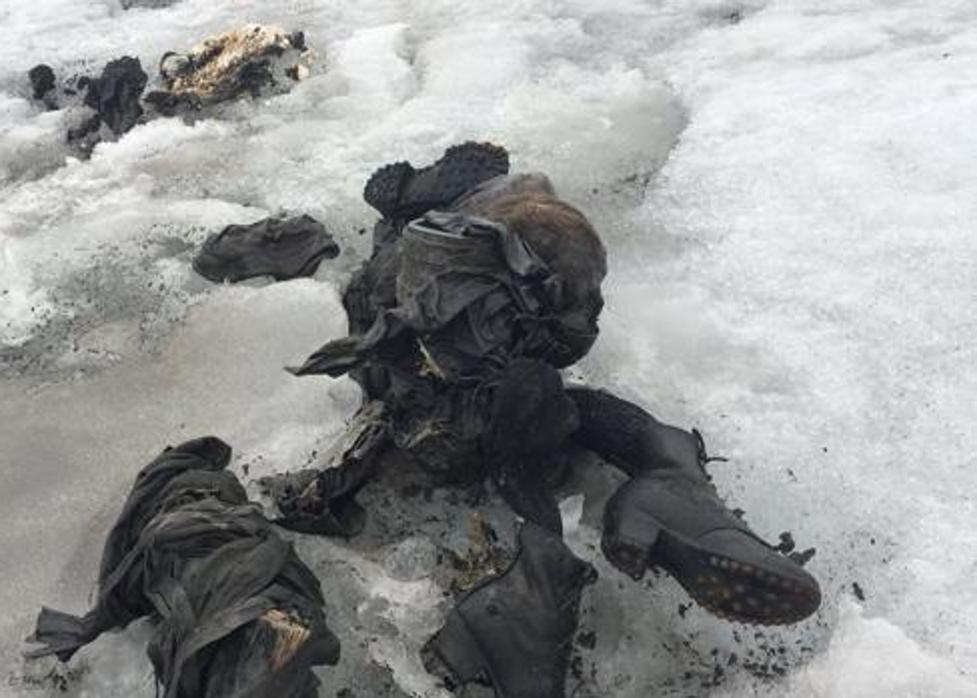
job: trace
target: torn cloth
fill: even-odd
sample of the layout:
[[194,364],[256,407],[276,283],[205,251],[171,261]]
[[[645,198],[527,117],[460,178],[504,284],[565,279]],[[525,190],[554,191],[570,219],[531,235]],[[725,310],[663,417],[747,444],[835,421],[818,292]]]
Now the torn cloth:
[[248,498],[235,476],[224,469],[230,458],[230,447],[212,436],[168,449],[141,471],[120,516],[107,539],[100,569],[97,602],[83,618],[43,608],[32,640],[45,646],[25,653],[29,658],[55,654],[64,661],[105,631],[124,627],[141,616],[150,616],[156,624],[148,653],[166,698],[254,698],[265,696],[304,698],[314,695],[317,682],[310,667],[338,662],[339,642],[325,624],[322,595],[318,580]]
[[229,225],[218,234],[209,237],[193,261],[194,269],[209,280],[219,283],[225,281],[235,282],[258,276],[271,275],[278,281],[314,275],[322,259],[334,259],[339,253],[339,247],[321,223],[306,214],[286,219],[269,218],[247,225]]
[[504,366],[509,356],[543,356],[556,341],[546,324],[556,319],[546,315],[542,291],[551,275],[548,267],[522,239],[510,233],[505,226],[480,218],[454,213],[431,212],[408,225],[398,243],[399,264],[396,277],[396,306],[381,311],[367,331],[325,344],[300,367],[290,370],[297,375],[320,374],[339,376],[372,360],[381,363],[403,363],[405,339],[428,373],[453,383],[483,378],[486,371]]

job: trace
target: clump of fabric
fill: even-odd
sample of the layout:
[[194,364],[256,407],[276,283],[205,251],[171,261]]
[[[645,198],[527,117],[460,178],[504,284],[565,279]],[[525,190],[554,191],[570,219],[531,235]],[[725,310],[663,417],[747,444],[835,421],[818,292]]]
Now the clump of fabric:
[[451,213],[432,212],[406,226],[399,248],[401,266],[395,282],[397,306],[380,314],[366,334],[329,342],[295,372],[299,375],[322,372],[336,377],[369,360],[399,353],[394,349],[408,335],[415,341],[423,371],[454,382],[475,377],[485,365],[504,365],[505,355],[521,350],[517,345],[547,341],[537,336],[534,318],[542,314],[540,301],[532,291],[549,272],[545,265],[526,244],[503,227],[490,221]]
[[289,218],[269,218],[247,225],[232,225],[207,239],[193,262],[194,269],[209,280],[220,283],[226,281],[235,282],[254,277],[269,275],[279,281],[313,275],[323,259],[334,259],[339,253],[339,246],[321,223],[307,214]]
[[[378,311],[368,330],[326,344],[293,372],[298,375],[315,374],[341,375],[368,362],[384,362],[386,356],[403,357],[399,349],[405,335],[413,336],[422,371],[454,382],[481,377],[486,370],[503,367],[513,357],[542,358],[557,367],[566,367],[584,356],[597,337],[597,318],[603,304],[599,285],[606,271],[603,246],[581,213],[553,197],[515,194],[485,201],[476,211],[491,214],[491,218],[457,212],[432,211],[406,225],[394,243],[398,247],[389,265],[380,253],[374,256],[383,267],[372,271],[394,277],[392,306]],[[509,188],[503,177],[498,186]]]
[[366,513],[356,500],[356,495],[377,472],[379,460],[390,444],[390,430],[383,404],[371,401],[361,408],[346,433],[346,443],[336,464],[323,469],[308,469],[262,477],[258,482],[279,512],[274,523],[291,530],[333,536],[351,537],[361,532],[366,520]]
[[53,655],[64,661],[106,631],[119,628],[148,615],[156,625],[147,651],[165,698],[223,698],[273,695],[277,698],[305,698],[315,694],[319,682],[310,668],[339,661],[339,641],[326,626],[320,582],[246,495],[236,477],[225,469],[230,459],[231,447],[215,437],[203,437],[166,450],[139,473],[133,488],[106,541],[101,562],[96,605],[82,617],[43,608],[31,641],[44,645],[25,654],[29,657]]
[[144,8],[155,9],[168,7],[180,1],[181,0],[120,0],[120,4],[123,9]]
[[50,110],[66,109],[71,111],[74,124],[68,129],[67,139],[78,155],[87,156],[98,142],[117,138],[130,130],[144,119],[141,97],[149,80],[138,58],[124,56],[108,62],[97,77],[77,75],[62,81],[59,87],[57,75],[49,65],[40,64],[30,69],[27,75],[33,98]]
[[[326,343],[301,366],[290,369],[296,375],[349,373],[363,388],[367,398],[385,403],[394,442],[442,482],[474,483],[486,475],[483,441],[492,420],[493,392],[507,366],[517,358],[541,360],[557,368],[569,365],[587,353],[597,336],[597,318],[602,307],[600,285],[607,268],[601,240],[582,214],[556,197],[545,175],[498,175],[498,169],[508,169],[508,155],[498,145],[469,143],[451,148],[432,165],[417,170],[403,181],[393,177],[391,165],[377,170],[364,192],[368,200],[396,217],[420,200],[438,208],[410,222],[386,217],[374,229],[374,254],[353,278],[342,298],[349,317],[349,336]],[[397,194],[386,200],[377,193],[386,179]],[[527,508],[536,508],[537,501],[526,501]]]
[[183,108],[199,108],[246,95],[256,97],[268,91],[286,91],[293,82],[303,79],[308,75],[311,57],[302,32],[289,33],[277,26],[254,24],[247,25],[206,39],[185,54],[169,52],[160,60],[160,77],[164,88],[148,94],[146,100],[164,114],[174,113]]
[[130,130],[139,120],[144,113],[139,101],[147,83],[148,77],[137,58],[126,56],[106,63],[100,77],[87,81],[87,92],[84,103],[97,112],[100,120],[116,135],[120,135]]
[[28,79],[31,85],[33,99],[37,100],[41,100],[56,87],[56,78],[53,69],[49,66],[45,64],[40,64],[35,66],[28,71]]

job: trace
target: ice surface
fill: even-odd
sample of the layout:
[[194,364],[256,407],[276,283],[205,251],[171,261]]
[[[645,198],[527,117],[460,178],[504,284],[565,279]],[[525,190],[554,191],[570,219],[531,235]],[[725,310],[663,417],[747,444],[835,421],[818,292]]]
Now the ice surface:
[[[71,696],[153,696],[142,625],[103,639],[77,657],[71,672],[22,663],[17,654],[41,603],[78,612],[88,606],[101,542],[137,469],[167,443],[213,432],[236,446],[235,469],[246,478],[320,462],[358,402],[349,381],[297,380],[280,371],[345,328],[337,290],[367,249],[372,214],[360,198],[362,183],[378,165],[407,157],[420,165],[467,137],[507,145],[516,168],[548,171],[563,194],[587,212],[606,240],[611,268],[601,340],[573,375],[635,399],[666,421],[702,429],[711,452],[731,459],[713,468],[719,488],[766,537],[790,529],[801,547],[818,547],[810,569],[822,580],[826,605],[816,619],[792,628],[762,632],[710,618],[667,577],[635,585],[605,563],[599,552],[599,514],[616,476],[580,462],[563,508],[570,546],[597,566],[602,577],[583,597],[582,643],[568,687],[581,696],[963,697],[977,695],[977,461],[972,448],[977,390],[977,237],[977,142],[971,134],[977,113],[977,5],[966,0],[749,0],[501,0],[491,3],[432,0],[184,0],[165,8],[122,9],[114,0],[0,2],[0,23],[14,39],[0,44],[0,547],[0,695],[67,694]],[[357,696],[445,696],[421,667],[416,652],[444,617],[458,559],[477,538],[476,509],[511,549],[512,521],[497,501],[385,481],[364,493],[372,518],[364,535],[348,543],[295,535],[299,550],[323,579],[331,623],[343,641],[343,662],[322,672],[325,697],[351,687]],[[27,69],[48,62],[61,77],[99,70],[108,59],[134,54],[151,74],[161,54],[249,20],[303,30],[316,53],[312,74],[285,96],[230,105],[191,126],[170,118],[143,124],[83,161],[71,159],[62,138],[71,114],[48,112],[28,99]],[[310,280],[214,287],[189,271],[191,252],[212,231],[279,212],[308,213],[323,221],[345,251]]]

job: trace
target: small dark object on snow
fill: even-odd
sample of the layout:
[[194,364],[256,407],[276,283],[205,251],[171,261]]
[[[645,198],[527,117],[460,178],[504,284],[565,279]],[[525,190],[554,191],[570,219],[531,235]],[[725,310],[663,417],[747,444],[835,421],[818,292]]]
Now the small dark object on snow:
[[120,4],[123,9],[142,8],[155,9],[168,7],[180,1],[178,0],[120,0]]
[[121,135],[136,125],[143,112],[139,101],[148,79],[147,74],[143,71],[139,59],[127,56],[108,62],[99,77],[87,80],[87,91],[84,102],[88,106],[98,112],[100,118],[114,134]]
[[801,567],[805,566],[809,561],[815,557],[817,549],[812,547],[802,551],[796,551],[789,554],[788,557],[796,564]]
[[54,89],[56,81],[54,72],[50,66],[44,64],[40,64],[28,70],[28,78],[32,87],[32,95],[35,100],[40,100],[49,92]]
[[310,667],[338,662],[339,642],[326,625],[319,581],[249,500],[235,476],[227,470],[231,447],[215,437],[203,437],[166,450],[140,472],[124,507],[106,541],[100,568],[97,602],[91,611],[81,618],[44,607],[31,640],[45,646],[25,653],[30,658],[55,654],[63,661],[106,631],[121,628],[141,617],[150,616],[156,626],[147,651],[165,698],[312,698],[319,683]]
[[858,582],[852,582],[852,590],[854,595],[860,602],[864,602],[866,600],[866,596],[864,591]]
[[588,632],[581,633],[578,638],[578,644],[585,649],[592,650],[596,647],[596,632],[592,631],[586,631]]
[[323,259],[335,258],[339,253],[339,247],[321,223],[306,214],[286,219],[269,218],[247,225],[230,225],[218,234],[208,238],[193,262],[194,269],[209,280],[217,282],[229,281],[234,282],[258,276],[271,275],[278,281],[313,275]]
[[497,695],[507,698],[562,698],[577,623],[582,589],[596,580],[596,569],[573,554],[558,535],[529,522],[519,532],[519,551],[511,567],[501,575],[487,580],[463,597],[449,615],[445,624],[422,649],[422,658],[428,671],[442,678],[447,686],[479,681],[491,683]]
[[796,548],[796,544],[790,531],[785,531],[778,536],[780,541],[777,548],[783,554],[787,555],[793,552]]

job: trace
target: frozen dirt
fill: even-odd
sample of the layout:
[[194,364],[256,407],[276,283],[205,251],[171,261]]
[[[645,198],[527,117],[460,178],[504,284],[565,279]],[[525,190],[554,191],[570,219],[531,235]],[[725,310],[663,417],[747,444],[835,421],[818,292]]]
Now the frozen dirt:
[[[730,459],[713,467],[719,490],[769,539],[788,529],[801,546],[818,548],[810,568],[821,580],[826,601],[819,615],[795,627],[763,632],[710,618],[666,577],[636,585],[602,561],[597,549],[600,506],[614,482],[584,456],[563,505],[572,546],[599,566],[600,581],[587,591],[568,695],[838,698],[959,698],[977,696],[977,451],[973,446],[977,408],[977,138],[977,5],[970,0],[750,0],[496,0],[191,0],[125,10],[114,0],[0,1],[0,251],[0,696],[153,697],[143,626],[102,638],[65,667],[21,661],[19,653],[41,603],[79,612],[90,602],[100,545],[137,470],[166,444],[213,432],[235,445],[235,470],[247,479],[320,461],[358,402],[351,382],[293,378],[281,370],[345,328],[337,291],[366,251],[373,215],[359,197],[364,180],[380,164],[406,158],[422,164],[465,139],[492,140],[509,148],[515,169],[548,171],[562,194],[589,215],[606,240],[611,266],[601,340],[573,376],[618,391],[669,422],[702,429],[711,452]],[[415,487],[406,471],[367,490],[370,528],[354,542],[295,536],[299,550],[322,577],[331,624],[344,642],[341,665],[321,672],[324,696],[447,696],[421,668],[416,650],[442,621],[465,560],[480,558],[486,524],[511,546],[513,521],[492,498]],[[69,116],[30,101],[26,70],[45,61],[61,76],[99,69],[108,59],[134,54],[150,74],[166,50],[184,51],[208,35],[252,20],[304,31],[315,52],[311,75],[285,96],[232,104],[191,125],[169,118],[143,124],[79,161],[63,145]],[[193,274],[188,261],[207,233],[282,211],[320,218],[344,249],[311,280],[215,287]]]

